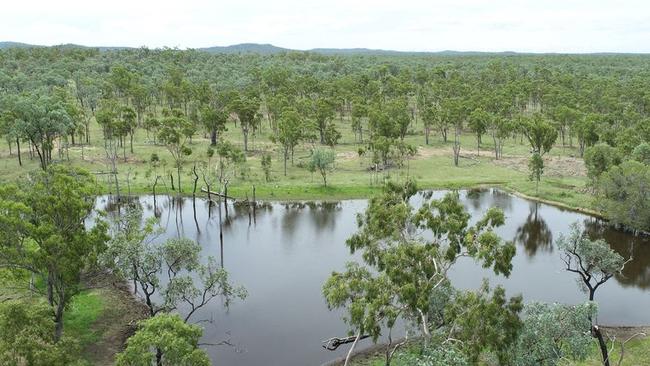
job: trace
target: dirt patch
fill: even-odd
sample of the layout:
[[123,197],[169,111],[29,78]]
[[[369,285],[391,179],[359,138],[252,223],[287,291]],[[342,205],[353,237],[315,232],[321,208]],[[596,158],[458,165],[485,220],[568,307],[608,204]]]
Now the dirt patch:
[[86,358],[94,365],[114,365],[115,355],[123,350],[127,340],[136,330],[137,322],[148,317],[147,309],[143,303],[133,295],[129,286],[108,272],[94,274],[85,281],[90,287],[98,291],[105,303],[105,309],[92,326],[93,330],[101,334],[101,339],[97,342],[89,345],[82,351]]
[[640,339],[647,338],[650,334],[650,326],[604,326],[600,328],[602,328],[604,335],[610,339],[615,339],[618,341],[625,341],[633,337],[636,339]]
[[355,160],[359,158],[358,152],[347,151],[345,152],[340,152],[336,154],[337,161],[338,160],[348,161],[351,160]]
[[[554,177],[582,177],[586,176],[586,168],[582,159],[571,157],[544,157],[544,175]],[[518,157],[505,157],[499,160],[493,160],[494,164],[518,171],[525,173],[528,173],[528,157],[516,156]]]
[[435,156],[451,156],[451,151],[450,149],[438,148],[431,148],[419,146],[416,155],[416,159],[424,159],[429,158]]

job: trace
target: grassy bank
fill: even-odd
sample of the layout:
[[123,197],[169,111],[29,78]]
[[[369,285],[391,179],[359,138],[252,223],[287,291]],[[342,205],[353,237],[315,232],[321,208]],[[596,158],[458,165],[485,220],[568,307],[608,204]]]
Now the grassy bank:
[[[74,296],[64,315],[64,335],[73,339],[78,342],[82,364],[105,366],[114,364],[115,354],[121,351],[126,339],[132,334],[138,321],[147,317],[142,303],[130,294],[124,286],[112,276],[107,274],[93,278],[92,282],[84,283],[87,289]],[[0,301],[11,299],[20,299],[28,304],[34,302],[45,302],[44,298],[28,292],[27,287],[30,280],[26,277],[16,276],[0,270]]]
[[[336,169],[328,175],[328,186],[324,187],[319,173],[313,174],[303,167],[313,146],[305,143],[296,148],[294,164],[289,163],[286,176],[283,170],[283,159],[279,148],[269,141],[270,130],[265,122],[255,138],[250,141],[246,164],[238,168],[230,183],[229,194],[237,198],[252,197],[252,186],[256,186],[256,199],[328,199],[365,198],[378,191],[385,179],[403,180],[408,177],[416,179],[421,189],[469,188],[483,186],[496,186],[528,196],[558,203],[573,208],[593,209],[592,199],[585,189],[586,181],[582,159],[576,158],[577,150],[571,147],[555,147],[545,158],[545,174],[538,188],[528,178],[527,162],[530,147],[520,138],[509,139],[505,144],[503,159],[497,160],[493,158],[492,146],[486,137],[478,152],[475,136],[468,133],[461,137],[461,159],[458,167],[453,165],[452,144],[432,134],[429,145],[425,145],[423,136],[418,125],[414,125],[404,141],[417,147],[417,154],[400,167],[378,172],[371,171],[371,154],[359,155],[359,149],[367,148],[365,143],[356,142],[348,120],[337,121],[337,127],[342,133],[340,144],[336,146]],[[165,146],[155,144],[145,131],[138,130],[135,135],[132,154],[127,141],[125,161],[122,157],[118,163],[120,189],[122,194],[151,194],[155,176],[161,176],[157,188],[158,193],[178,193],[178,183],[171,190],[170,173],[176,178],[174,163]],[[56,148],[53,155],[57,161],[85,168],[94,173],[109,172],[101,130],[95,122],[91,123],[90,144],[72,146],[58,155]],[[31,157],[26,147],[22,147],[23,167],[19,166],[15,145],[10,152],[7,143],[0,146],[0,181],[11,182],[38,168],[38,158]],[[192,153],[184,164],[181,176],[182,194],[191,194],[193,181],[192,166],[214,165],[216,156],[209,160],[206,154],[210,142],[199,132],[190,143]],[[229,130],[221,137],[239,146],[243,146],[242,134],[238,128],[229,123]],[[271,180],[267,183],[261,166],[262,154],[272,154]],[[97,174],[99,190],[104,193],[115,193],[114,185],[108,183],[107,174]],[[152,154],[157,154],[162,162],[157,168],[149,163]],[[199,179],[199,189],[204,183]]]
[[[610,332],[611,338],[616,340],[614,346],[610,343],[610,360],[612,365],[617,365],[620,359],[621,351],[620,342],[624,340],[625,344],[623,355],[623,359],[619,366],[634,366],[647,365],[650,358],[650,337],[644,336],[638,336],[633,338],[626,342],[630,337],[638,332],[645,332],[649,335],[647,327],[639,327],[637,328],[627,328],[620,335],[615,332]],[[383,349],[368,353],[362,352],[353,358],[351,364],[353,366],[384,366],[385,362]],[[564,360],[558,365],[567,366],[602,366],[602,357],[595,339],[585,360],[579,361]],[[417,352],[417,345],[414,345],[396,354],[391,363],[392,366],[412,366],[412,364],[405,360],[404,355],[409,352]],[[480,366],[488,366],[486,363]]]

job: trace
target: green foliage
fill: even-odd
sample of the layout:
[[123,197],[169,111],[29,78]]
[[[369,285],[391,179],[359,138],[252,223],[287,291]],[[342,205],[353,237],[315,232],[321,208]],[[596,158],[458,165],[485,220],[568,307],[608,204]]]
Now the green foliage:
[[284,174],[287,175],[287,161],[291,155],[292,163],[293,161],[294,149],[299,143],[303,137],[302,124],[301,118],[298,112],[294,109],[285,109],[280,116],[278,123],[278,134],[274,139],[281,144],[283,148],[284,168]]
[[[475,323],[477,313],[465,313],[459,308],[453,308],[441,318],[437,312],[444,308],[449,296],[445,290],[449,285],[448,272],[460,256],[472,257],[498,274],[510,274],[511,260],[516,250],[512,243],[503,243],[493,230],[504,223],[504,214],[496,209],[490,209],[485,216],[473,225],[469,225],[469,216],[457,195],[452,193],[439,200],[425,201],[420,209],[414,210],[408,200],[416,191],[415,184],[411,180],[404,185],[388,184],[381,195],[372,198],[366,211],[358,217],[359,230],[346,241],[353,254],[361,250],[363,260],[372,270],[355,263],[348,264],[346,271],[342,273],[334,272],[322,289],[330,308],[347,308],[346,320],[350,327],[350,334],[369,334],[376,339],[381,332],[382,325],[391,329],[400,317],[417,326],[426,338],[431,338],[431,331],[456,318],[458,322],[458,336],[474,350],[488,347],[491,341],[500,342],[495,339],[473,338],[470,323]],[[521,300],[514,299],[506,306],[502,289],[497,289],[491,301],[483,295],[468,295],[458,297],[458,304],[467,304],[491,312],[494,322],[506,321],[511,327],[506,331],[516,333],[517,321],[516,313]],[[500,338],[505,343],[513,341],[511,335]],[[490,328],[489,334],[495,334],[498,330]],[[391,357],[387,352],[387,363]]]
[[518,337],[516,345],[513,350],[514,364],[521,366],[553,366],[566,359],[574,360],[583,360],[589,353],[593,339],[590,334],[591,320],[595,317],[597,309],[596,304],[592,302],[574,306],[557,304],[530,303],[525,306],[523,314],[523,327]]
[[650,143],[644,142],[635,147],[631,155],[632,159],[645,164],[646,165],[650,165]]
[[266,183],[271,181],[271,168],[272,164],[271,155],[269,154],[264,154],[262,157],[261,161],[261,165],[264,173]]
[[557,242],[558,249],[562,251],[562,259],[566,266],[566,270],[577,274],[579,287],[588,293],[590,301],[594,301],[595,291],[608,280],[616,274],[620,274],[624,267],[626,262],[622,256],[612,249],[610,247],[607,242],[602,239],[594,240],[589,239],[578,224],[574,223],[571,227],[571,233],[567,236],[561,235]]
[[244,151],[248,151],[248,139],[250,132],[254,133],[258,127],[260,122],[260,116],[258,112],[260,105],[259,95],[254,89],[247,89],[234,97],[230,104],[230,110],[237,115],[244,138]]
[[550,151],[558,136],[558,132],[547,120],[541,113],[536,113],[531,116],[522,116],[520,123],[521,130],[528,140],[531,146],[532,150],[542,156]]
[[51,309],[45,304],[38,302],[9,301],[0,304],[0,364],[7,365],[52,366],[58,366],[78,364],[79,346],[72,338],[64,337],[57,341],[54,330],[55,326],[51,316]]
[[618,150],[604,143],[600,143],[586,149],[584,156],[584,159],[587,170],[588,177],[591,178],[593,184],[595,184],[601,175],[612,167],[621,164],[621,158]]
[[65,108],[64,104],[55,98],[47,95],[33,94],[29,96],[20,96],[11,107],[11,111],[15,119],[15,125],[12,130],[18,137],[23,138],[31,142],[39,158],[41,168],[45,170],[52,161],[52,151],[55,147],[54,143],[57,138],[67,135],[73,128],[73,121]]
[[327,186],[327,177],[328,173],[334,171],[334,164],[336,155],[334,151],[330,149],[317,148],[313,150],[308,164],[308,168],[310,172],[314,172],[318,171],[321,175],[323,180],[324,186]]
[[179,193],[182,191],[180,175],[185,157],[191,155],[192,151],[188,144],[193,127],[191,123],[184,115],[182,111],[176,109],[165,112],[165,117],[162,121],[158,133],[158,137],[159,141],[165,144],[173,159],[177,170],[177,180]]
[[468,366],[472,365],[465,354],[452,344],[446,344],[442,345],[436,344],[433,346],[427,347],[418,353],[409,353],[399,358],[403,360],[405,365],[420,366]]
[[105,225],[100,218],[96,220],[94,226],[87,228],[85,222],[90,215],[95,202],[95,186],[93,177],[85,171],[53,164],[47,171],[35,172],[29,181],[22,185],[20,190],[14,186],[3,187],[0,191],[0,207],[4,207],[0,222],[0,265],[11,269],[30,272],[45,284],[48,301],[53,308],[57,339],[62,335],[64,310],[72,299],[80,290],[80,278],[82,272],[96,263],[98,255],[104,250],[107,238]]
[[208,257],[206,263],[200,261],[201,248],[199,244],[186,238],[171,238],[160,244],[154,244],[153,240],[158,232],[155,219],[151,219],[142,224],[142,208],[134,205],[120,218],[115,229],[116,233],[110,241],[102,261],[108,268],[112,268],[118,276],[134,284],[135,291],[143,297],[151,315],[177,310],[181,304],[187,313],[184,318],[187,322],[197,310],[203,307],[216,297],[221,297],[226,307],[234,299],[243,299],[248,295],[243,287],[236,287],[229,283],[229,276],[226,270],[220,267],[212,257]]
[[462,340],[461,348],[472,363],[477,363],[482,353],[495,353],[501,365],[510,363],[512,356],[510,350],[517,340],[522,323],[518,316],[523,307],[521,294],[508,300],[505,295],[505,288],[498,286],[491,292],[486,279],[479,290],[475,292],[471,291],[459,294],[449,303],[445,316],[451,320],[451,338]]
[[597,206],[604,212],[606,217],[613,223],[637,230],[650,231],[650,166],[634,161],[629,161],[613,167],[606,172],[602,174],[598,186],[598,195]]
[[210,360],[204,350],[200,349],[198,343],[202,334],[202,330],[200,326],[187,324],[177,315],[160,314],[141,322],[135,334],[128,339],[126,349],[117,355],[117,366],[148,366],[153,365],[176,366],[207,366],[211,364]]

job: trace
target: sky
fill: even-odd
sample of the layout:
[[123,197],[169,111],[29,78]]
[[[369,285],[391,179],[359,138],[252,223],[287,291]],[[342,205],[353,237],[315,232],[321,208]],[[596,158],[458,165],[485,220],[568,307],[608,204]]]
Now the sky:
[[109,0],[105,1],[79,0],[4,0],[0,7],[0,41],[12,41],[43,45],[71,43],[93,46],[132,46],[194,48],[245,43],[269,43],[277,46],[295,49],[328,48],[366,48],[408,51],[440,51],[445,50],[585,53],[590,52],[650,52],[650,0],[535,0],[433,0],[425,1],[403,0],[322,0],[318,1],[298,0]]

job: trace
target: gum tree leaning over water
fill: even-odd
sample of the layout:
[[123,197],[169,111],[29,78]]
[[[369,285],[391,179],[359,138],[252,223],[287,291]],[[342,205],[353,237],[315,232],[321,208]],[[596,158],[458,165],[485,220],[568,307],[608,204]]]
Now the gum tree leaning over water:
[[[590,302],[594,300],[596,290],[615,275],[621,273],[628,262],[632,260],[631,256],[627,261],[610,247],[608,243],[602,239],[594,240],[589,239],[578,224],[574,223],[571,227],[571,233],[567,236],[562,236],[558,239],[557,244],[558,248],[562,251],[562,259],[566,266],[566,270],[578,275],[578,282],[582,290],[588,293]],[[592,335],[598,340],[603,359],[604,365],[609,366],[609,358],[606,345],[598,325],[592,324]]]
[[[416,326],[427,344],[434,339],[431,331],[440,327],[439,319],[433,307],[441,290],[450,286],[448,272],[460,257],[472,257],[497,274],[508,275],[512,269],[511,260],[515,253],[515,246],[511,243],[503,243],[493,230],[497,227],[503,225],[505,220],[503,212],[497,209],[491,209],[474,225],[469,224],[470,216],[460,201],[457,193],[450,193],[440,200],[426,200],[418,210],[412,207],[409,200],[417,191],[414,182],[408,182],[404,185],[388,184],[381,195],[372,198],[366,211],[358,217],[359,230],[346,241],[352,252],[361,251],[364,264],[348,263],[345,273],[333,272],[323,287],[323,293],[330,308],[344,308],[348,311],[345,319],[355,342],[347,355],[346,366],[359,339],[370,336],[375,342],[382,333],[382,328],[388,329],[389,342],[386,352],[386,364],[389,365],[393,354],[404,342],[392,343],[391,332],[398,319],[403,319]],[[520,308],[513,303],[504,301],[499,306],[516,314]]]

